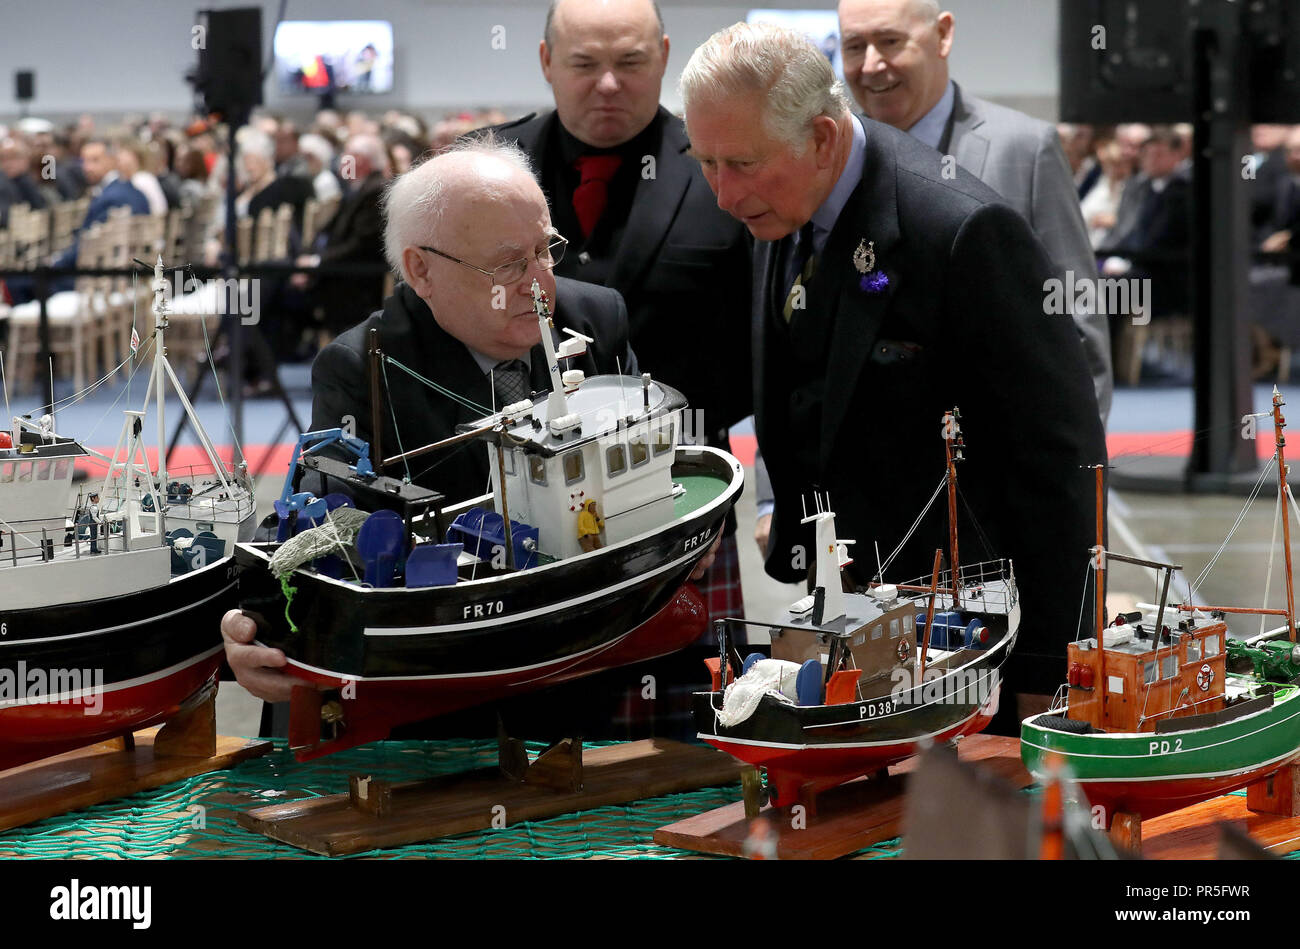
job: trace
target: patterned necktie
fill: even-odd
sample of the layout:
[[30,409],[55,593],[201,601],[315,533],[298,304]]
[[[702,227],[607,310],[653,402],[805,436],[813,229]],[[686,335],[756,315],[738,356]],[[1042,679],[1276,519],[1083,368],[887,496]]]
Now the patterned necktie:
[[580,182],[573,194],[573,207],[585,238],[590,237],[606,207],[608,199],[608,184],[621,164],[622,156],[615,154],[581,156],[576,160],[575,165],[580,174]]
[[494,368],[492,377],[493,389],[496,399],[498,410],[506,406],[528,398],[530,391],[528,366],[522,361],[517,359],[499,362]]
[[809,220],[799,232],[797,242],[790,252],[786,275],[787,279],[792,281],[783,308],[783,317],[788,324],[791,320],[795,309],[803,309],[806,298],[806,286],[816,271],[816,258],[813,253],[814,244],[813,225]]

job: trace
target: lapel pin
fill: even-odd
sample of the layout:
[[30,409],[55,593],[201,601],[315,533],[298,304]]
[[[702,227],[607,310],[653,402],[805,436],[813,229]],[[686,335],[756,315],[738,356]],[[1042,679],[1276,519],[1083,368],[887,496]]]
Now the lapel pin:
[[876,259],[874,249],[874,241],[869,242],[862,238],[854,253],[853,258],[854,266],[861,275],[859,282],[860,289],[864,292],[872,294],[878,294],[884,292],[889,286],[889,277],[883,270],[879,271],[875,270]]
[[862,238],[853,256],[853,264],[860,274],[870,273],[875,267],[874,241],[868,242]]

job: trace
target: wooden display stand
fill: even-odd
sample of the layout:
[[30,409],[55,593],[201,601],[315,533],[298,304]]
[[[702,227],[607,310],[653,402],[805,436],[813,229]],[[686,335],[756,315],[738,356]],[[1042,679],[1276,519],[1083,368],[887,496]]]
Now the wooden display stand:
[[[654,832],[653,840],[660,845],[718,855],[745,856],[745,846],[752,834],[751,819],[764,816],[776,838],[776,856],[780,859],[835,859],[901,834],[906,776],[917,767],[917,757],[889,768],[888,774],[859,779],[821,793],[801,811],[764,804],[759,810],[751,799],[748,817],[744,800],[665,826]],[[961,759],[975,762],[1021,789],[1034,782],[1021,763],[1017,738],[976,734],[957,744]]]
[[215,698],[210,698],[162,726],[43,759],[0,772],[0,832],[230,766],[265,753],[273,748],[269,742],[217,736],[215,726]]
[[1224,795],[1142,822],[1133,815],[1116,814],[1112,824],[1112,841],[1148,859],[1215,859],[1219,851],[1221,824],[1226,823],[1244,834],[1270,853],[1280,856],[1300,849],[1300,766],[1290,764],[1269,778],[1247,787],[1246,796]]
[[528,764],[521,742],[503,737],[499,740],[500,766],[417,781],[395,783],[358,775],[349,778],[349,792],[261,807],[237,815],[240,825],[276,840],[323,855],[336,856],[396,846],[556,816],[577,811],[734,782],[740,777],[740,764],[713,748],[660,739],[644,740],[585,750],[579,740],[564,740]]

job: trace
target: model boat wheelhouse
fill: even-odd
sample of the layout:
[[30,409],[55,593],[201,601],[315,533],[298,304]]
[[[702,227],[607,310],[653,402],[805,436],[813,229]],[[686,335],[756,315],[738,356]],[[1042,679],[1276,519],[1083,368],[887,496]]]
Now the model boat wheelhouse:
[[[713,448],[679,445],[682,394],[652,379],[560,373],[557,360],[580,353],[586,342],[576,335],[557,347],[546,303],[534,284],[535,303],[553,381],[551,391],[500,409],[447,440],[388,460],[394,462],[471,439],[482,441],[493,473],[490,494],[449,506],[440,494],[372,471],[368,446],[336,431],[309,434],[277,510],[282,515],[280,543],[240,545],[242,605],[259,620],[259,642],[284,650],[292,673],[319,687],[294,691],[289,741],[301,760],[386,736],[395,726],[673,652],[704,633],[706,619],[697,595],[678,592],[717,537],[743,485],[743,470],[734,457]],[[307,474],[324,476],[321,498],[298,490]],[[329,543],[346,522],[355,525],[355,542]],[[350,463],[320,454],[324,443],[350,452]]]

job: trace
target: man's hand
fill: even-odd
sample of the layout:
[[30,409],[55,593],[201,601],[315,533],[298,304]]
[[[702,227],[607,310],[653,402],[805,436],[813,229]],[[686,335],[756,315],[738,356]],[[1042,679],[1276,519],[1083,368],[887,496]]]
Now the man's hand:
[[[298,290],[306,289],[311,279],[311,275],[304,273],[293,273],[290,278],[290,285]],[[296,259],[295,264],[300,267],[318,267],[320,263],[320,257],[317,255],[301,255]]]
[[294,685],[312,685],[280,670],[287,664],[287,659],[281,650],[252,644],[257,628],[254,620],[233,608],[224,615],[221,624],[221,632],[225,645],[226,657],[239,683],[254,696],[269,703],[289,701]]
[[698,563],[689,578],[692,581],[697,581],[703,577],[713,563],[722,540],[722,535],[720,532],[704,557]]
[[757,518],[754,536],[755,541],[758,546],[760,555],[766,559],[772,519],[772,514],[766,514]]
[[1089,227],[1096,229],[1104,228],[1109,229],[1113,228],[1116,223],[1116,217],[1114,213],[1103,211],[1099,211],[1090,216],[1088,223]]
[[1261,250],[1266,253],[1279,253],[1288,249],[1292,233],[1288,230],[1284,230],[1273,233],[1262,242],[1261,246]]

